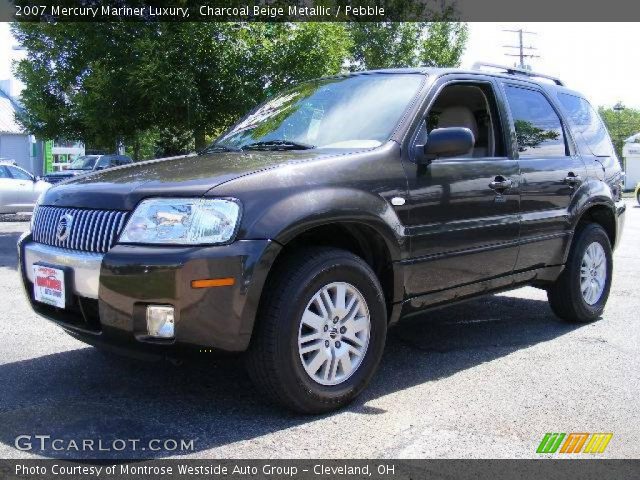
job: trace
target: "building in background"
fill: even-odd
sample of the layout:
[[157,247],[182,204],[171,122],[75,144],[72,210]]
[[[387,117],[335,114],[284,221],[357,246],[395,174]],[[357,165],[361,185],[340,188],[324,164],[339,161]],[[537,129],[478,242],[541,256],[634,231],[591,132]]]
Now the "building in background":
[[[47,168],[47,173],[66,169],[72,161],[85,154],[85,147],[80,141],[64,141],[56,140],[51,142],[50,141],[51,157],[51,168]],[[47,163],[47,149],[45,146],[45,166]]]
[[16,113],[19,113],[21,108],[15,95],[14,86],[12,80],[4,80],[0,82],[0,158],[7,160],[13,160],[21,167],[37,175],[42,174],[42,145],[37,142],[33,136],[24,131],[22,127],[15,119]]
[[16,161],[16,164],[37,176],[41,176],[45,174],[66,169],[71,162],[80,156],[85,154],[85,149],[83,143],[76,141],[44,141],[37,139],[24,130],[22,126],[16,121],[16,114],[20,113],[21,107],[18,98],[19,94],[16,83],[13,79],[0,81],[0,159]]
[[640,132],[626,139],[623,146],[623,155],[625,166],[625,181],[624,190],[630,190],[635,189],[636,185],[640,182]]

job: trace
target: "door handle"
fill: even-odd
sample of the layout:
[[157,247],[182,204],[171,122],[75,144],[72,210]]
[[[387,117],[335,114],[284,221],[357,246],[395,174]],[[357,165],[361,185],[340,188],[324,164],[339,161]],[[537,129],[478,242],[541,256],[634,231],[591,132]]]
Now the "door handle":
[[494,180],[490,182],[489,187],[493,190],[500,192],[511,188],[513,183],[511,179],[504,177],[500,175],[496,175]]
[[564,180],[565,183],[571,186],[574,186],[580,184],[582,180],[580,176],[572,172],[569,172],[567,176]]

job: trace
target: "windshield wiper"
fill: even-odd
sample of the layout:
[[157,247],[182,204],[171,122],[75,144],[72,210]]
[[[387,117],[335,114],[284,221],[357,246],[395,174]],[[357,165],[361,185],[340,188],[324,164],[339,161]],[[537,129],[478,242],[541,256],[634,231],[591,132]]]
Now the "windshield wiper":
[[242,148],[246,150],[250,149],[261,150],[304,150],[313,149],[317,147],[314,145],[286,140],[267,140],[265,141],[255,142],[243,146]]
[[199,153],[200,155],[209,153],[220,152],[220,151],[227,152],[238,152],[243,151],[239,148],[221,144],[214,144],[209,146],[203,150]]

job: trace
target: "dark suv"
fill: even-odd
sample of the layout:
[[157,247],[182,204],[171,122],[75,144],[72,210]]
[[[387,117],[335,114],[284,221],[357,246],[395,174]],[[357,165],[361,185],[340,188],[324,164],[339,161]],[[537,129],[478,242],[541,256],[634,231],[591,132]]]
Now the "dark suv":
[[72,162],[67,169],[57,172],[50,173],[45,176],[45,180],[50,183],[56,183],[79,175],[114,167],[133,163],[132,159],[128,156],[124,155],[110,154],[96,154],[94,155],[82,155]]
[[514,70],[400,69],[357,73],[302,83],[260,105],[198,156],[140,163],[81,177],[47,190],[36,209],[31,230],[19,242],[20,266],[27,296],[34,310],[86,343],[149,357],[205,356],[215,352],[246,352],[249,374],[267,396],[299,412],[323,412],[343,405],[364,390],[382,357],[387,329],[405,316],[476,296],[531,284],[547,291],[553,312],[566,321],[588,322],[599,318],[608,299],[612,270],[612,249],[620,237],[625,207],[621,200],[621,169],[604,126],[586,99],[550,77]]

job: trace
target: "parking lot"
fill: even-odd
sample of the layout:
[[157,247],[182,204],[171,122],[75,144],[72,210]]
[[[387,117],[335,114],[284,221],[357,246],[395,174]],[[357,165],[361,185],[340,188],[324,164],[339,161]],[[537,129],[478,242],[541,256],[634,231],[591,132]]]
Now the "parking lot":
[[[615,255],[613,288],[603,319],[590,325],[574,325],[561,322],[551,314],[544,292],[529,287],[432,312],[391,330],[381,368],[366,392],[349,408],[325,416],[296,416],[266,404],[254,389],[238,359],[210,360],[178,367],[167,363],[141,363],[106,355],[75,340],[31,312],[22,293],[15,264],[15,241],[29,224],[5,218],[0,227],[0,458],[66,457],[138,457],[184,455],[201,458],[435,458],[494,458],[537,457],[535,450],[546,432],[614,432],[604,458],[637,458],[640,454],[640,427],[638,421],[640,402],[640,206],[628,199],[627,221],[622,242]],[[71,450],[20,451],[13,446],[18,435],[45,435],[64,440],[101,439],[108,443],[115,439],[140,439],[143,446],[150,439],[193,440],[193,450],[140,450],[78,452]]]

